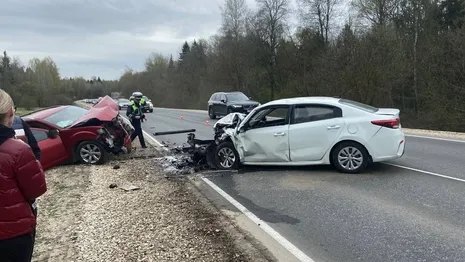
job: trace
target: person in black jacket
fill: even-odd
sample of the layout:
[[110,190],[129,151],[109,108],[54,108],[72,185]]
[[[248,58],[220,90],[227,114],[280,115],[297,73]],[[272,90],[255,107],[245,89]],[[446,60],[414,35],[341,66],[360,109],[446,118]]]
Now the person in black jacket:
[[144,108],[146,102],[144,101],[142,93],[138,92],[134,92],[133,95],[134,99],[132,100],[131,101],[127,108],[127,110],[126,114],[129,119],[135,130],[132,134],[131,137],[131,141],[133,141],[134,140],[136,136],[138,136],[142,148],[147,148],[144,137],[141,124],[144,119],[145,119],[145,115],[143,112],[143,106]]
[[33,134],[29,126],[23,119],[18,116],[15,116],[12,128],[14,129],[17,137],[20,136],[25,136],[27,142],[33,151],[36,158],[36,159],[40,161],[41,153],[41,151],[38,145],[38,143]]

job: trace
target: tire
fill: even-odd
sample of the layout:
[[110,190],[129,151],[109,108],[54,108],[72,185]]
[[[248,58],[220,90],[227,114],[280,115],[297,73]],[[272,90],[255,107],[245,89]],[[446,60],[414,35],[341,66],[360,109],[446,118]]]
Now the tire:
[[[76,156],[78,161],[85,164],[99,165],[104,163],[106,159],[107,155],[107,152],[103,146],[99,142],[95,141],[84,141],[79,144],[76,150]],[[85,150],[93,152],[93,155],[98,157],[98,159],[94,158],[90,159],[91,156],[86,156],[86,154]]]
[[149,112],[152,113],[153,113],[153,109],[150,109]]
[[[223,142],[219,145],[218,146],[215,151],[215,161],[218,169],[223,170],[233,170],[238,168],[240,164],[240,158],[238,153],[234,146],[231,142],[227,141]],[[222,156],[226,155],[224,154],[229,155],[230,161],[225,161],[225,158]]]
[[210,119],[216,119],[216,116],[213,112],[212,108],[210,107],[208,111],[208,112]]
[[[361,145],[357,143],[348,141],[349,142],[344,142],[337,145],[333,150],[331,156],[332,162],[335,168],[339,171],[343,173],[355,174],[361,172],[366,169],[370,161],[369,159],[369,155],[366,149]],[[344,161],[342,158],[340,162],[339,159],[340,155],[341,158],[349,154],[347,161]],[[353,161],[354,157],[356,159],[360,159],[360,161]],[[352,166],[349,164],[352,163]],[[349,160],[352,159],[352,161]]]

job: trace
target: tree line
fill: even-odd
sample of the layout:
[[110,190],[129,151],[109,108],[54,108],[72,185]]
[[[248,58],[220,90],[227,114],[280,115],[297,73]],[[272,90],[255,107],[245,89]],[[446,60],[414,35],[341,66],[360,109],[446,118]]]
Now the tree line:
[[[222,9],[222,24],[218,33],[207,39],[200,39],[182,44],[180,55],[167,57],[157,53],[152,54],[146,59],[144,71],[127,69],[118,81],[92,81],[81,79],[60,79],[56,66],[51,59],[32,59],[27,69],[11,62],[8,71],[17,76],[13,83],[3,65],[1,74],[2,85],[11,88],[20,103],[42,106],[48,103],[65,102],[84,97],[94,97],[114,91],[122,91],[127,97],[134,91],[140,91],[150,97],[156,106],[205,109],[208,98],[216,91],[241,91],[261,102],[286,97],[322,95],[343,97],[380,107],[395,107],[400,109],[403,126],[444,130],[465,131],[465,122],[461,120],[465,113],[465,104],[461,101],[465,91],[465,32],[463,25],[465,16],[464,0],[353,0],[349,2],[341,0],[298,0],[298,11],[292,11],[290,0],[256,0],[257,8],[253,10],[247,7],[244,0],[226,0]],[[342,9],[349,5],[353,13],[340,25]],[[299,28],[291,33],[290,19],[293,15],[299,17]]]

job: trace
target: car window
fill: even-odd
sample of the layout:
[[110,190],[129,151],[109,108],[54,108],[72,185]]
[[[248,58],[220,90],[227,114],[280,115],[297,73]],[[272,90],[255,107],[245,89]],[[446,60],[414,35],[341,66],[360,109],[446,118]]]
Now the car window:
[[127,99],[119,99],[119,102],[123,103],[127,103],[130,101]]
[[34,129],[31,129],[31,131],[33,135],[37,142],[38,142],[48,139],[48,136],[46,131]]
[[341,99],[340,98],[339,103],[353,107],[367,112],[373,113],[378,111],[379,109],[375,107],[369,105],[354,101],[346,99]]
[[259,111],[253,116],[251,118],[249,122],[248,127],[250,129],[266,127],[284,125],[288,124],[288,117],[289,107],[277,107],[275,108],[269,108],[263,109]]
[[227,97],[227,101],[246,101],[250,99],[245,95],[242,93],[230,93],[232,94],[227,94],[226,97]]
[[339,116],[337,108],[329,106],[311,105],[296,105],[294,112],[294,119],[293,123],[297,124],[302,123],[308,122],[319,121],[334,118]]
[[227,101],[226,96],[223,94],[221,94],[220,100],[222,100]]
[[89,110],[76,106],[69,106],[64,109],[57,112],[45,118],[44,119],[44,120],[57,126],[61,128],[65,128],[70,126],[85,115],[88,111]]

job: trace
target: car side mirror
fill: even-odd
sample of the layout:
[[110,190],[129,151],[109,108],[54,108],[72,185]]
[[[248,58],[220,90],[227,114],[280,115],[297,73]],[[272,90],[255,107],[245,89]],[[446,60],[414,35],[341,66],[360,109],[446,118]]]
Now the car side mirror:
[[252,97],[251,96],[247,97],[251,100],[252,100]]
[[238,129],[238,133],[245,133],[247,131],[247,127],[248,126],[244,125],[242,126]]
[[223,103],[226,103],[226,100],[225,99],[221,99],[222,104]]
[[48,138],[52,138],[52,139],[57,137],[59,134],[59,130],[53,129],[54,130],[49,130],[47,133]]

